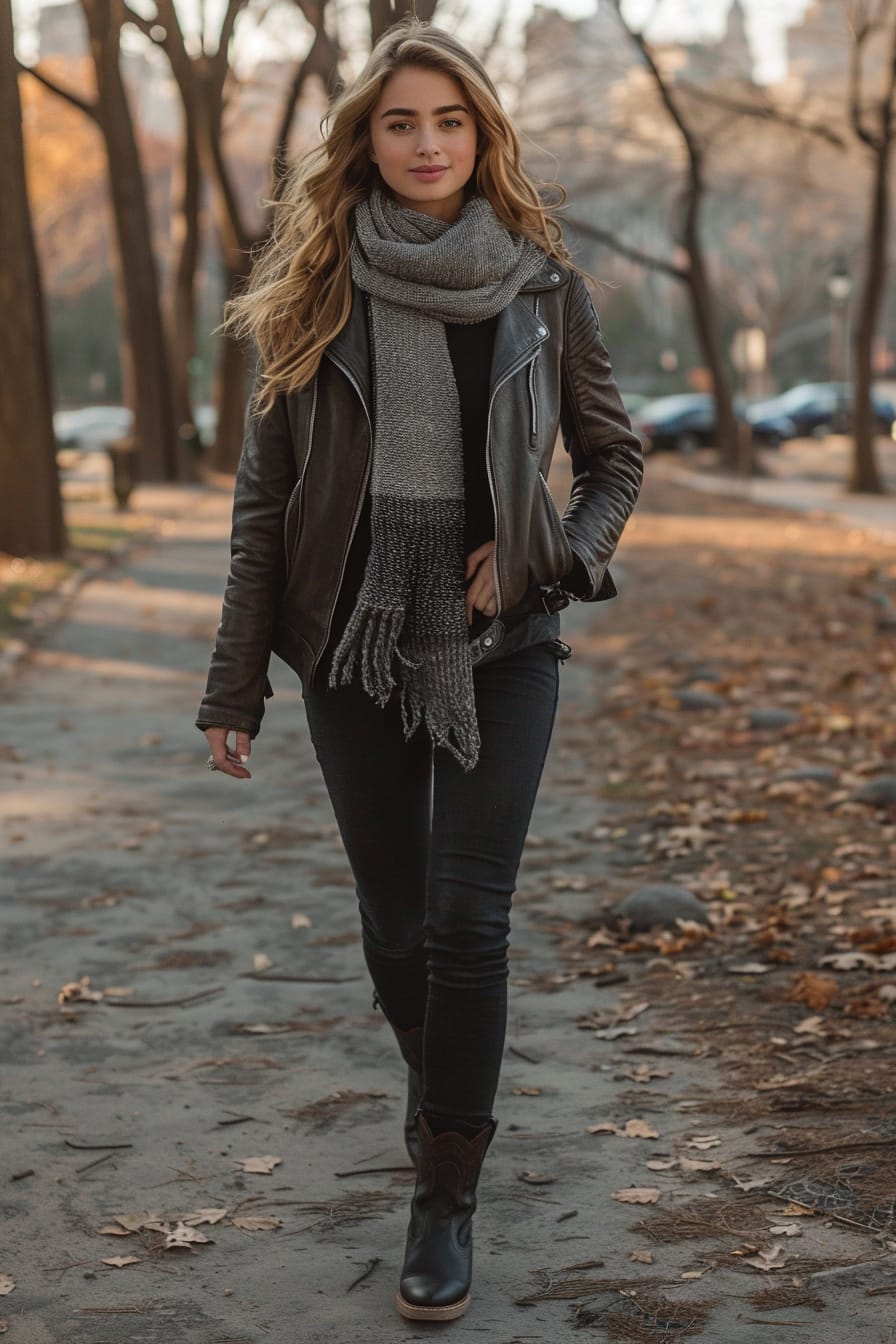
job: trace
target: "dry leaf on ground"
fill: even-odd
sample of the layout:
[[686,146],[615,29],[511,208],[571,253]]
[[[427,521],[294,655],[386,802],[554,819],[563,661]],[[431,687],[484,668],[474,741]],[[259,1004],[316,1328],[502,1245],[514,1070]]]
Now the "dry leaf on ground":
[[244,1172],[256,1174],[270,1174],[277,1165],[281,1164],[283,1159],[277,1156],[265,1155],[238,1160],[240,1168]]
[[632,1187],[613,1192],[611,1197],[619,1202],[635,1204],[652,1204],[658,1202],[662,1193],[658,1188],[650,1187]]
[[698,1135],[688,1141],[688,1147],[703,1151],[719,1146],[721,1142],[717,1135]]
[[15,1289],[15,1282],[12,1277],[6,1274],[0,1274],[0,1295],[8,1295]]
[[694,1172],[707,1172],[719,1170],[722,1164],[717,1161],[711,1160],[692,1159],[683,1154],[679,1159],[679,1164],[682,1170]]
[[282,1227],[282,1220],[274,1215],[236,1215],[231,1220],[232,1225],[244,1231],[251,1232],[265,1230],[273,1230]]
[[274,964],[268,955],[264,953],[255,953],[253,956],[253,967],[256,972],[260,972],[269,969]]
[[190,1227],[194,1227],[204,1224],[213,1225],[220,1222],[227,1217],[228,1212],[227,1208],[203,1208],[182,1216],[180,1221]]
[[674,1158],[668,1158],[666,1159],[652,1159],[647,1161],[646,1165],[649,1170],[656,1171],[665,1171],[673,1169],[678,1165],[678,1160]]
[[784,1246],[777,1242],[769,1249],[760,1251],[757,1255],[750,1257],[744,1257],[743,1263],[750,1265],[764,1272],[768,1272],[777,1269],[782,1268],[787,1261],[787,1256]]
[[90,976],[82,976],[78,981],[66,982],[57,993],[57,1004],[62,1004],[68,1002],[100,1002],[103,997],[102,991],[95,991],[90,989]]
[[830,976],[821,975],[811,972],[802,972],[795,977],[788,999],[794,1002],[803,1003],[807,1007],[817,1012],[825,1010],[840,992],[840,986],[837,980]]
[[653,1264],[653,1256],[651,1251],[647,1250],[633,1250],[629,1256],[629,1260],[635,1263]]
[[774,1236],[798,1237],[802,1235],[802,1229],[799,1225],[793,1224],[778,1225],[770,1226],[769,1233]]
[[101,1227],[97,1231],[97,1235],[120,1236],[127,1236],[132,1235],[132,1230],[122,1226],[109,1225]]
[[526,1170],[518,1173],[518,1179],[530,1184],[537,1185],[544,1185],[556,1182],[557,1177],[534,1171]]
[[172,1229],[165,1234],[164,1249],[172,1249],[187,1248],[195,1244],[209,1244],[212,1239],[208,1238],[205,1234],[183,1222],[178,1222]]
[[311,927],[311,920],[307,915],[300,913],[294,913],[291,919],[291,927],[294,929]]
[[129,1232],[136,1232],[144,1229],[153,1230],[164,1230],[165,1225],[163,1217],[160,1213],[145,1211],[139,1211],[120,1215],[114,1215],[114,1221]]
[[656,1139],[660,1137],[658,1131],[646,1120],[639,1118],[632,1118],[624,1126],[620,1127],[608,1122],[604,1122],[587,1127],[586,1132],[590,1134],[608,1133],[629,1138],[648,1139]]
[[102,1259],[101,1263],[109,1266],[118,1268],[127,1266],[131,1264],[140,1263],[140,1258],[132,1256],[115,1256]]

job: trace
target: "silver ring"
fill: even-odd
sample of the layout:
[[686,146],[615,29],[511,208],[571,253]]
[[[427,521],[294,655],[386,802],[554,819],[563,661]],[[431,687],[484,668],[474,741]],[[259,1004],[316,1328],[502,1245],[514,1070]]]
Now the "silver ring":
[[211,771],[216,771],[218,767],[215,765],[214,759],[212,755],[210,755],[207,760],[207,768]]

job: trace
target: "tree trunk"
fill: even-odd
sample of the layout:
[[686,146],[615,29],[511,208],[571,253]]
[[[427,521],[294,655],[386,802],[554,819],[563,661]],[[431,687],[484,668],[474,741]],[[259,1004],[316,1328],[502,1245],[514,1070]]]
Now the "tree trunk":
[[50,368],[38,264],[28,203],[17,70],[15,62],[11,0],[0,0],[0,178],[4,185],[3,207],[0,213],[0,483],[0,551],[17,556],[63,554],[66,542],[52,421],[53,403]]
[[106,145],[117,245],[117,277],[124,319],[123,375],[127,398],[134,409],[136,435],[140,445],[140,476],[146,480],[174,480],[184,473],[177,438],[170,370],[162,320],[157,266],[154,256],[145,187],[133,123],[120,68],[119,36],[124,12],[119,0],[81,0],[88,27],[98,90],[97,117]]
[[197,458],[190,457],[190,425],[195,426],[191,379],[192,364],[196,350],[196,274],[200,255],[201,177],[194,114],[183,99],[184,122],[181,154],[175,165],[172,184],[171,247],[174,259],[165,304],[168,349],[170,358],[173,400],[179,440],[188,457],[185,464],[193,475],[198,456],[198,436],[192,434],[192,446]]
[[[215,403],[217,411],[217,423],[215,440],[209,455],[209,464],[213,470],[228,473],[236,472],[242,448],[247,384],[247,362],[244,350],[230,335],[222,334],[219,339],[215,380]],[[243,280],[242,275],[231,278],[230,292]]]
[[848,489],[853,492],[883,494],[885,490],[875,456],[875,424],[871,398],[873,345],[886,283],[889,212],[889,191],[890,137],[885,131],[882,142],[875,153],[873,198],[868,230],[865,271],[860,298],[853,346],[854,360],[853,407],[854,447]]
[[727,372],[713,296],[704,258],[699,228],[699,214],[702,197],[702,184],[696,168],[688,190],[682,243],[689,257],[688,290],[696,330],[702,353],[712,378],[716,417],[716,437],[720,465],[725,471],[736,472],[743,466],[742,453],[730,382]]
[[372,42],[376,43],[387,30],[401,19],[412,13],[421,20],[428,21],[432,19],[438,0],[404,0],[369,0],[369,6]]

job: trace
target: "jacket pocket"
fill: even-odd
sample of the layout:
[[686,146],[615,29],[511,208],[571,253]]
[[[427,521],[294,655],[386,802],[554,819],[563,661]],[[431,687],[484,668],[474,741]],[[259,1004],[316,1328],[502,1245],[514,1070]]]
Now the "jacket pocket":
[[529,565],[535,579],[540,585],[550,585],[556,583],[568,573],[573,564],[572,552],[546,480],[539,470],[537,476],[537,493],[533,505],[532,523],[530,528]]

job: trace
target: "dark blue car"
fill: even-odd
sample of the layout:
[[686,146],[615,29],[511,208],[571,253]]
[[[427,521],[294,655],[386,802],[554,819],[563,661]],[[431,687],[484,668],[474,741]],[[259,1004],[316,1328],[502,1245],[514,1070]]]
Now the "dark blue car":
[[[849,432],[852,427],[852,386],[847,383],[826,382],[801,384],[778,396],[751,403],[746,410],[747,417],[753,424],[754,416],[764,421],[768,416],[782,416],[790,419],[794,424],[796,436],[810,436],[823,437],[832,432]],[[872,402],[876,432],[889,435],[896,415],[893,403],[887,398],[873,391]]]
[[[633,428],[642,441],[645,451],[673,451],[690,454],[703,446],[716,446],[716,418],[714,397],[704,393],[684,393],[661,398],[644,404],[631,416]],[[777,447],[783,439],[795,436],[793,422],[783,415],[767,415],[751,419],[754,441],[765,446]],[[734,409],[739,416],[744,416],[744,408],[737,402]]]

